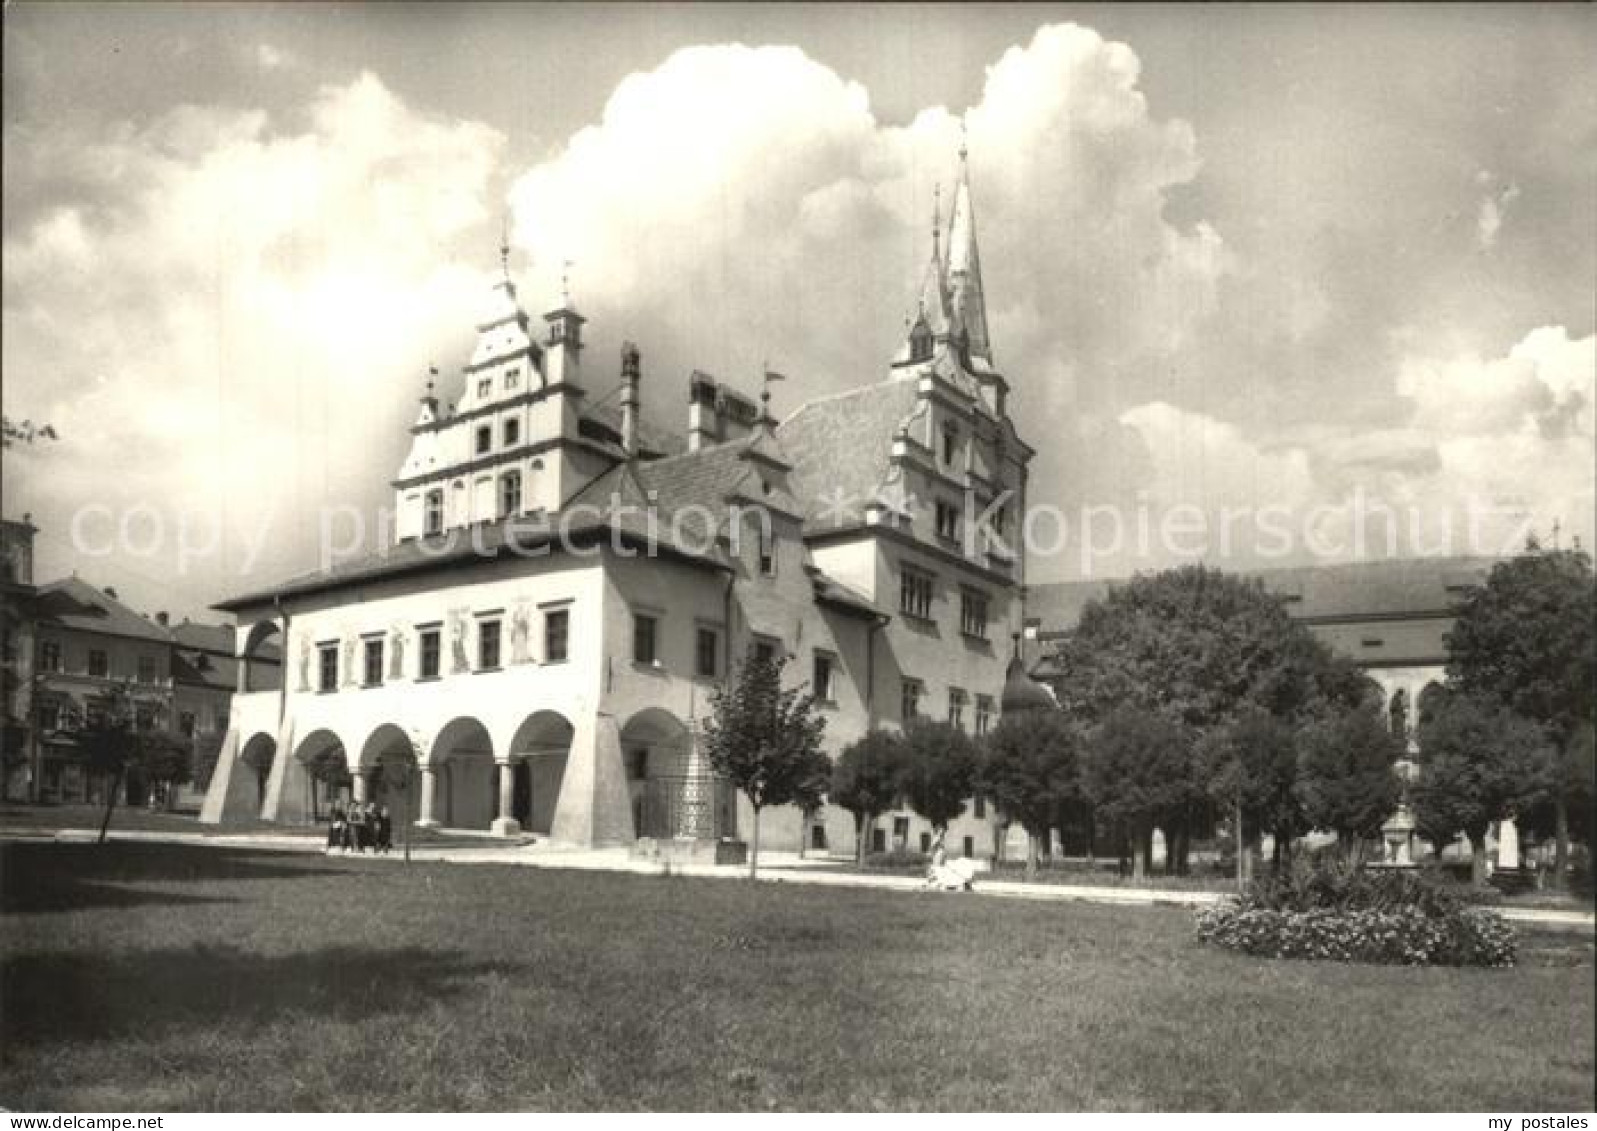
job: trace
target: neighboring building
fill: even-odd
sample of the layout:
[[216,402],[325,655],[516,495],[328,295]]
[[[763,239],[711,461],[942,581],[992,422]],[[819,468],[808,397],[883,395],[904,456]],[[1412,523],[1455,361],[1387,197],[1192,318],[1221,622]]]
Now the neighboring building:
[[0,520],[0,775],[0,800],[26,800],[36,775],[31,759],[33,723],[35,592],[33,581],[33,540],[37,531],[26,514],[22,520]]
[[[388,755],[420,758],[415,811],[421,823],[535,832],[578,845],[733,835],[750,827],[745,804],[714,778],[693,736],[714,685],[749,648],[768,648],[789,658],[788,674],[819,692],[832,754],[875,725],[898,726],[909,713],[947,718],[976,733],[996,719],[1012,638],[1020,629],[1024,564],[1001,535],[1019,525],[1031,449],[1017,436],[989,344],[969,184],[962,172],[945,252],[936,239],[917,318],[884,381],[805,404],[779,424],[768,409],[701,372],[689,377],[687,442],[645,428],[640,417],[644,383],[638,350],[623,348],[619,389],[590,402],[582,355],[584,318],[567,302],[548,314],[537,337],[506,273],[481,321],[458,406],[443,412],[429,386],[396,481],[396,544],[380,553],[229,600],[245,669],[203,819],[258,815],[285,822],[310,820],[346,774],[357,799],[380,795],[402,813],[410,801],[380,769]],[[762,819],[762,842],[780,848],[852,845],[849,814],[786,810]],[[951,844],[972,854],[992,842],[992,815],[975,802],[949,832]],[[918,847],[930,833],[919,817],[897,811],[873,832],[878,844]],[[249,667],[267,641],[283,642],[284,684],[261,691]],[[990,503],[1007,498],[1002,517],[982,523]]]
[[[1428,687],[1444,683],[1447,654],[1445,638],[1455,619],[1456,607],[1472,587],[1483,584],[1496,559],[1463,557],[1382,560],[1246,571],[1284,602],[1290,617],[1306,626],[1334,652],[1352,660],[1380,686],[1388,717],[1403,719],[1411,751],[1418,701]],[[1054,675],[1051,644],[1075,626],[1086,603],[1104,595],[1117,582],[1109,580],[1034,585],[1028,597],[1028,652],[1034,672],[1045,681]]]
[[38,587],[36,634],[34,712],[39,773],[37,799],[44,802],[102,801],[104,785],[86,767],[73,734],[77,726],[89,724],[106,711],[116,688],[127,689],[138,729],[165,729],[170,725],[172,701],[172,642],[167,630],[123,604],[112,587],[100,590],[75,576]]

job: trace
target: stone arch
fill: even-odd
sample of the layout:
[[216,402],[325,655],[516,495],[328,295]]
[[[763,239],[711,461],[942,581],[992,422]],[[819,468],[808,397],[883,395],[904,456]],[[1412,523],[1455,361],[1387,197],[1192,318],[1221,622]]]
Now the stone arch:
[[342,739],[332,729],[318,728],[306,734],[297,744],[293,753],[293,759],[302,766],[308,794],[308,810],[312,821],[320,819],[324,809],[330,807],[332,802],[342,800],[351,792],[352,784],[347,748]]
[[459,828],[489,829],[496,813],[498,789],[493,743],[488,728],[476,717],[462,716],[451,720],[440,729],[428,752],[427,763],[436,773],[435,813],[444,825]]
[[390,812],[409,818],[415,807],[414,789],[417,763],[416,748],[417,739],[397,724],[383,723],[375,727],[363,743],[358,753],[356,775],[365,781],[363,792],[366,799],[389,808]]
[[635,713],[621,729],[621,744],[637,836],[712,838],[723,818],[724,790],[696,753],[690,729],[680,719],[662,708],[650,707]]
[[[283,666],[286,661],[283,631],[276,620],[268,618],[251,626],[239,655],[237,691],[242,694],[264,691],[275,691],[282,689],[284,676]],[[275,656],[270,647],[275,641]]]
[[265,802],[267,787],[276,757],[277,745],[275,738],[266,732],[258,732],[249,738],[240,749],[239,759],[242,765],[248,768],[256,783],[256,801],[255,808],[258,813]]
[[551,833],[575,731],[573,724],[556,710],[537,710],[522,722],[512,737],[507,751],[514,777],[510,815],[529,831],[544,835]]

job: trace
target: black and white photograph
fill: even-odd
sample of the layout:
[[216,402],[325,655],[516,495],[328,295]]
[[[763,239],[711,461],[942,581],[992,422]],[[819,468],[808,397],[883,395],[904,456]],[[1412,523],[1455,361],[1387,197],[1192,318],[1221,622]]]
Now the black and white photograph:
[[1080,1113],[1382,1113],[1381,1126],[1589,1131],[1597,1096],[1592,839],[1597,807],[1597,12],[1588,4],[497,3],[13,2],[4,5],[0,504],[0,1104],[11,1127],[249,1127],[249,1113],[455,1113],[508,1126],[507,1113]]

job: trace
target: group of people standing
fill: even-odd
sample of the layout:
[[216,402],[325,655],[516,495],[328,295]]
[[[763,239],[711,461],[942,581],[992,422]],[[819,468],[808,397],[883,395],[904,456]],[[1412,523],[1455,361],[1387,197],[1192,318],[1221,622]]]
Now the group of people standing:
[[352,802],[347,809],[335,804],[332,810],[326,851],[330,854],[335,850],[364,852],[370,849],[375,853],[387,854],[392,848],[392,821],[388,808],[372,802],[364,803]]

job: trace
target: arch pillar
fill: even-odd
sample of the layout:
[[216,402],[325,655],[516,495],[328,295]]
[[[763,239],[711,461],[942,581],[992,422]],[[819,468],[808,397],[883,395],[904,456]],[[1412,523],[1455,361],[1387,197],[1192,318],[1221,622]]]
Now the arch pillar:
[[429,828],[438,827],[440,823],[435,816],[436,801],[437,772],[435,766],[424,762],[420,767],[420,785],[419,814],[416,824],[421,827]]
[[498,780],[497,801],[497,814],[491,825],[492,832],[501,836],[511,836],[519,834],[521,830],[520,822],[513,817],[514,777],[514,764],[511,759],[495,759]]
[[566,770],[552,824],[551,840],[585,846],[629,844],[636,839],[619,726],[614,714],[581,712],[573,721],[573,731]]
[[356,804],[365,804],[370,798],[370,780],[372,771],[370,767],[361,766],[352,770],[352,785],[353,799]]

